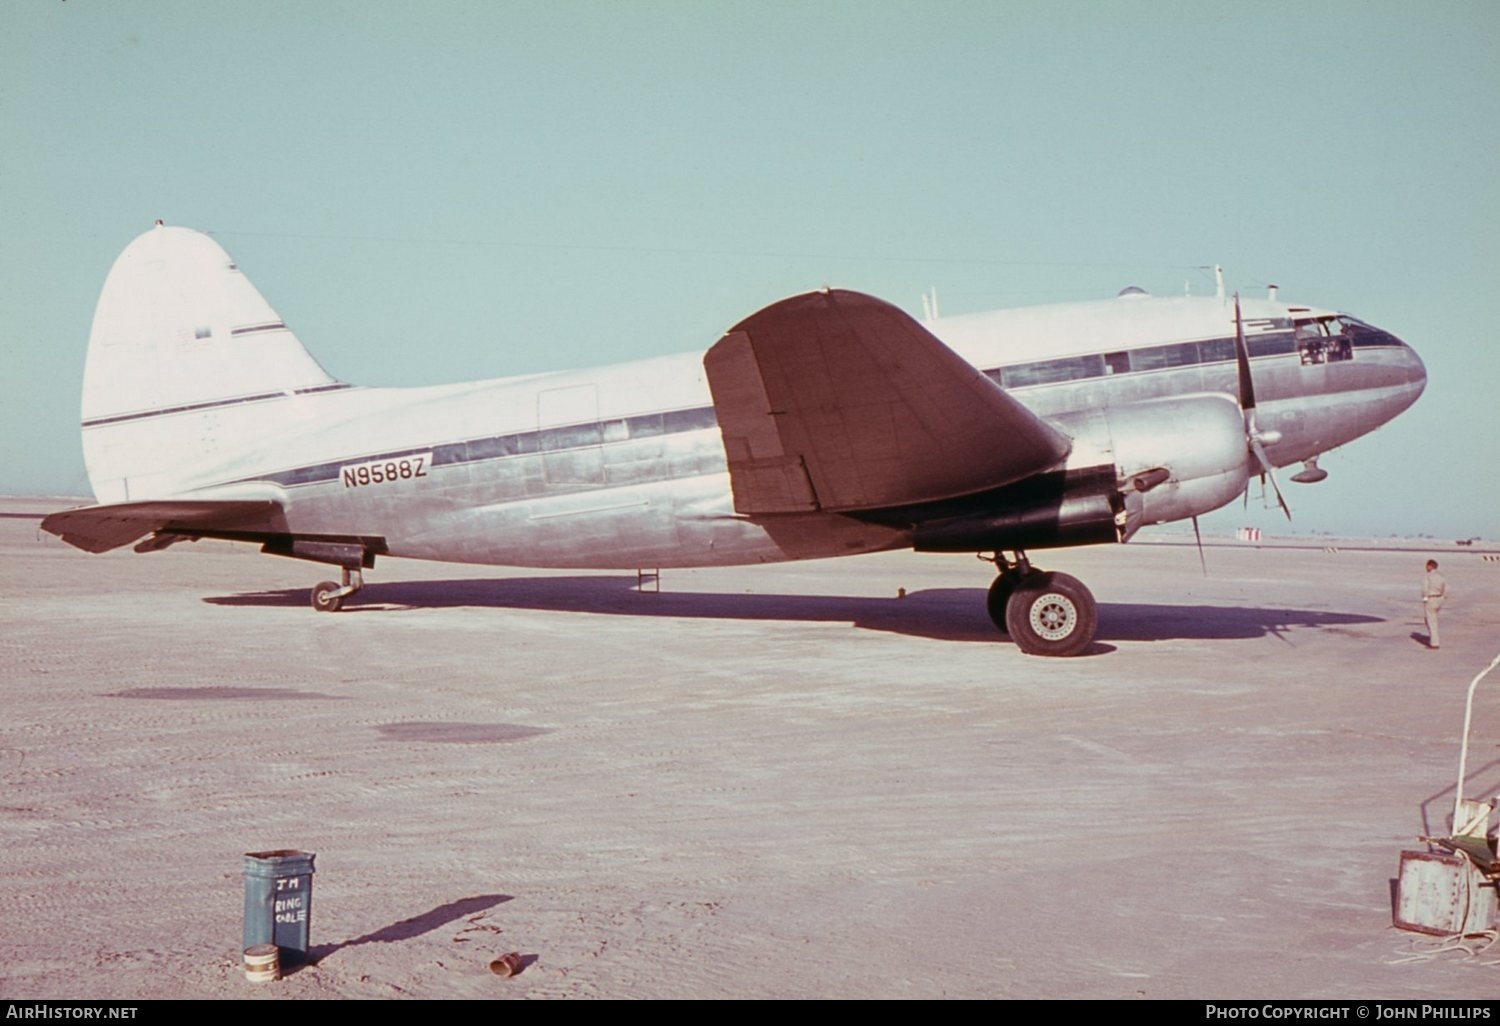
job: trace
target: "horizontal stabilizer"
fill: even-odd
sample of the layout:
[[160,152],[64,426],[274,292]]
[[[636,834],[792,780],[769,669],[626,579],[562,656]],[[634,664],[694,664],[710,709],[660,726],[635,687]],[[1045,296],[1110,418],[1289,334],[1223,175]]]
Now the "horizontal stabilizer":
[[1070,440],[1034,414],[897,307],[873,297],[842,289],[798,295],[771,305],[736,325],[706,353],[705,366],[727,455],[737,511],[748,514],[866,510],[949,498],[1009,484],[1054,465],[1069,452]]
[[76,547],[92,553],[99,553],[123,546],[153,532],[179,532],[189,535],[211,532],[235,532],[268,533],[285,530],[283,512],[279,503],[271,500],[203,500],[184,499],[111,504],[83,507],[51,514],[42,520],[40,527]]

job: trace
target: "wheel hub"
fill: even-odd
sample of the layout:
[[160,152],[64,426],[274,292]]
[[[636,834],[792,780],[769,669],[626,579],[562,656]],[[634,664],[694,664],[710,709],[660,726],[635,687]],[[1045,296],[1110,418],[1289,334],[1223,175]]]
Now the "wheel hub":
[[1047,641],[1057,641],[1068,637],[1078,625],[1078,612],[1072,600],[1066,596],[1055,592],[1048,592],[1034,600],[1029,611],[1030,624],[1036,634]]

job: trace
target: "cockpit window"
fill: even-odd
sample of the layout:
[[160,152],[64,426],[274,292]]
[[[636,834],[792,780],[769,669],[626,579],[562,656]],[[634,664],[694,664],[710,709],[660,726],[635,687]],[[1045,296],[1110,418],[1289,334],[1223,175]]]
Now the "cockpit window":
[[1354,349],[1380,347],[1402,348],[1406,346],[1399,338],[1385,331],[1351,316],[1343,315],[1337,318],[1345,336],[1349,338]]
[[1352,342],[1341,319],[1336,317],[1298,319],[1294,324],[1294,331],[1302,364],[1306,366],[1348,360],[1353,356]]

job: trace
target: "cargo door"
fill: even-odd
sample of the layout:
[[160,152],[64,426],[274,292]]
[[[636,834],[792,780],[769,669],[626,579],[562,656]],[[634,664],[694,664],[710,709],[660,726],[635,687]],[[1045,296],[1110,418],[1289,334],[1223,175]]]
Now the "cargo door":
[[571,486],[604,485],[601,426],[599,422],[597,385],[590,383],[544,390],[538,393],[538,442],[542,455],[545,480],[548,485]]

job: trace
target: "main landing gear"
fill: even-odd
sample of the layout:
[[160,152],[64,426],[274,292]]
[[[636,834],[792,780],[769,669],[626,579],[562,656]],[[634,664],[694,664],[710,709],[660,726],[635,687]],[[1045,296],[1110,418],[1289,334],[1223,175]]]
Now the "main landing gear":
[[323,612],[336,612],[342,607],[344,599],[359,591],[364,585],[361,569],[352,569],[344,568],[341,573],[342,579],[342,586],[330,581],[324,581],[314,586],[311,592],[311,605],[315,610]]
[[987,612],[1000,631],[1008,633],[1022,651],[1032,655],[1071,656],[1082,652],[1092,641],[1097,625],[1097,604],[1089,589],[1074,577],[1060,572],[1048,572],[1032,567],[1023,552],[1017,551],[1015,561],[1008,561],[998,551],[992,559],[999,572],[987,595]]

